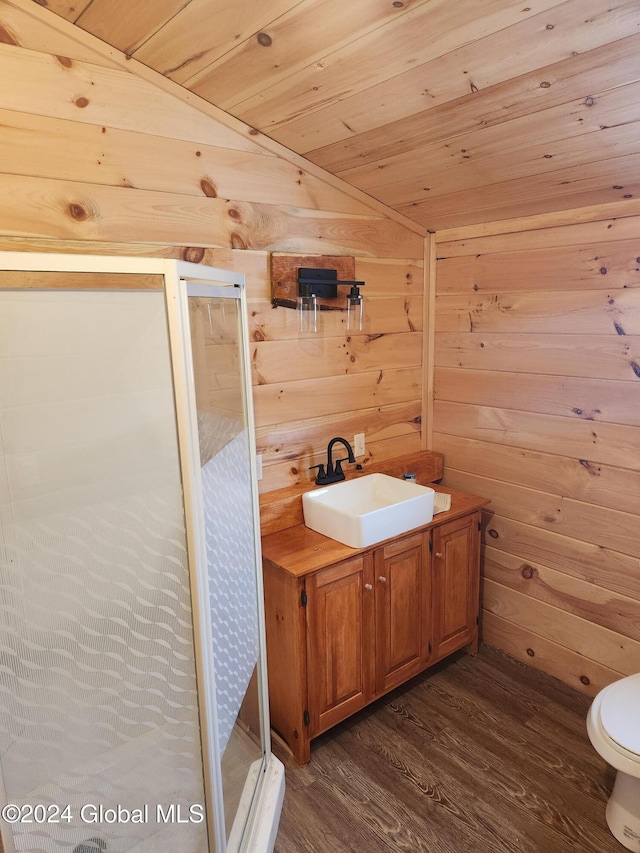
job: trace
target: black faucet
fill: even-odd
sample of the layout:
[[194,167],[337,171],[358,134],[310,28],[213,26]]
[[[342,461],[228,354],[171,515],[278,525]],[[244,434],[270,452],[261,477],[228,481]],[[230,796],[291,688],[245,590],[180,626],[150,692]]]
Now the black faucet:
[[[318,473],[315,480],[316,485],[326,485],[344,480],[345,475],[342,469],[342,462],[347,461],[355,465],[356,460],[350,443],[345,439],[341,437],[335,437],[330,440],[327,449],[327,464],[326,473],[324,464],[311,466],[309,470],[318,469]],[[332,459],[333,448],[336,443],[342,443],[347,450],[348,456],[344,458],[336,460],[334,468],[333,457]]]

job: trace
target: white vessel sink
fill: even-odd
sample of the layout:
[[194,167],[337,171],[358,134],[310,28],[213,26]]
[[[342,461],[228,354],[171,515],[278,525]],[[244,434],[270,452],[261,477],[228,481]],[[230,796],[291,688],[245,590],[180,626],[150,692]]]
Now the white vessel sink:
[[302,496],[304,520],[306,526],[324,535],[354,548],[367,547],[428,523],[433,519],[435,493],[433,489],[386,475],[377,473],[311,490]]

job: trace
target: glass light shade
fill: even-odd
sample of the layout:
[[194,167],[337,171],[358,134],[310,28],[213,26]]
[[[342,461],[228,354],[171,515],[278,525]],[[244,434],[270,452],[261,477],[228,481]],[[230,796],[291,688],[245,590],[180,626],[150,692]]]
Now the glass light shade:
[[355,294],[350,294],[347,298],[347,331],[351,332],[363,330],[363,320],[364,316],[363,307],[363,297],[359,293]]
[[317,299],[314,294],[298,296],[297,302],[298,316],[298,326],[299,334],[303,336],[305,335],[314,334],[318,331],[318,320]]

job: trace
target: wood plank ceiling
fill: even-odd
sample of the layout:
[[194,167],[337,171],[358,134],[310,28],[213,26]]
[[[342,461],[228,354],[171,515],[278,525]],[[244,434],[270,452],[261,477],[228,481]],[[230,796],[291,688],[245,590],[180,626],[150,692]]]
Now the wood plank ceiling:
[[111,45],[134,57],[430,230],[616,201],[640,195],[640,0],[330,0],[35,0]]

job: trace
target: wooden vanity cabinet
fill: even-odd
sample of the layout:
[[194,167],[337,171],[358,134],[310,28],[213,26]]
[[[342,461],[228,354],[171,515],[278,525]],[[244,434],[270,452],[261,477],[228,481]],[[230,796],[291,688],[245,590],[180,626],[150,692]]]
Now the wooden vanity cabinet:
[[438,660],[467,645],[471,653],[477,653],[478,632],[479,554],[480,541],[479,530],[479,512],[434,527],[432,535],[433,632],[433,660]]
[[423,670],[429,662],[432,621],[431,612],[431,574],[429,570],[429,533],[421,533],[396,539],[375,550],[373,554],[374,571],[376,677],[375,694],[380,695],[396,687]]
[[370,553],[337,564],[310,576],[306,581],[308,708],[310,737],[314,737],[371,702],[374,691],[374,659],[372,654],[375,644],[373,617],[373,561]]
[[310,737],[314,737],[363,707],[376,697],[392,689],[423,670],[428,662],[430,650],[430,587],[428,565],[428,533],[396,539],[371,552],[337,564],[311,575],[305,581],[306,600],[308,705]]
[[287,743],[300,764],[310,761],[310,740],[419,673],[438,660],[465,646],[473,654],[477,649],[479,596],[479,506],[487,502],[477,499],[472,512],[444,513],[426,527],[361,551],[339,544],[300,525],[263,538],[263,555],[271,724]]

